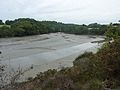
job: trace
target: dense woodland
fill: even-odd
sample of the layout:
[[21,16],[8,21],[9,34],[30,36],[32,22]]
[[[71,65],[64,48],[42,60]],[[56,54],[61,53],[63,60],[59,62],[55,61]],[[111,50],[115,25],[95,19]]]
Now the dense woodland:
[[33,19],[25,18],[18,18],[20,19],[16,19],[12,21],[13,20],[6,20],[4,24],[1,19],[0,22],[0,37],[18,37],[31,35],[35,35],[44,34],[51,33],[62,32],[71,34],[86,35],[104,35],[105,32],[107,28],[107,25],[103,25],[95,23],[93,23],[88,25],[82,24],[84,25],[70,24],[66,24],[58,22],[52,21],[37,21]]

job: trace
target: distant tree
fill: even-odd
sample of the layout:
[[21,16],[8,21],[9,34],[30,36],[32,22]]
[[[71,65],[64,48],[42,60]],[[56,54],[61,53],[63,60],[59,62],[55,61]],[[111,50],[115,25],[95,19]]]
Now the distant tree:
[[97,23],[92,23],[87,26],[90,28],[99,28],[101,25]]
[[84,25],[70,24],[65,24],[60,22],[52,21],[37,21],[33,19],[29,18],[18,18],[20,19],[10,20],[6,20],[5,24],[7,24],[5,25],[9,27],[7,28],[3,27],[3,29],[1,26],[0,31],[0,37],[7,37],[22,36],[33,35],[42,34],[53,33],[60,32],[72,34],[85,35],[91,34],[92,35],[104,35],[104,34],[106,30],[107,25],[103,25],[95,23],[93,23],[88,25],[82,24]]
[[5,22],[6,25],[12,25],[14,22],[15,21],[7,20]]
[[0,20],[0,25],[4,25],[4,24],[2,20]]

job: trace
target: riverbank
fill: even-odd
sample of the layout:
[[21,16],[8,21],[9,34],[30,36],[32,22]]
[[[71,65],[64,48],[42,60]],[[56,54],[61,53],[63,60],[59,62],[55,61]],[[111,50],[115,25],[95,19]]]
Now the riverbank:
[[19,67],[20,67],[24,70],[32,66],[33,68],[25,73],[24,74],[23,78],[22,76],[23,81],[30,77],[35,77],[37,73],[45,71],[49,69],[59,69],[63,67],[71,67],[74,60],[78,55],[83,53],[86,51],[94,51],[99,47],[97,43],[90,43],[90,42],[98,40],[102,40],[104,39],[100,37],[102,36],[94,36],[94,38],[90,38],[89,36],[83,35],[75,35],[60,33],[50,33],[52,34],[48,34],[33,36],[17,38],[4,39],[0,39],[0,49],[2,52],[1,58],[4,64],[9,64],[10,68],[16,69]]

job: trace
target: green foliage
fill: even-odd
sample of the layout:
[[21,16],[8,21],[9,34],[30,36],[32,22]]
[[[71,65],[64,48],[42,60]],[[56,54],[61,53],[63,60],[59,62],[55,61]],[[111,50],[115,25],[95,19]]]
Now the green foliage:
[[120,24],[113,24],[111,23],[108,27],[106,33],[105,34],[108,40],[113,39],[113,40],[117,39],[120,35]]
[[8,30],[10,30],[10,28],[8,27],[4,26],[0,28],[0,37],[11,37],[12,36],[12,32]]
[[99,57],[97,58],[100,62],[98,63],[102,63],[101,64],[104,69],[104,71],[108,72],[107,73],[106,75],[109,77],[111,77],[112,74],[112,77],[117,78],[118,78],[120,73],[119,74],[120,70],[120,46],[119,48],[120,44],[120,39],[118,39],[116,40],[112,43],[107,45],[109,46],[105,47],[104,47],[100,50],[99,51],[97,54]]
[[15,21],[7,20],[5,22],[6,25],[12,25],[14,22]]
[[0,25],[4,25],[4,24],[2,20],[0,20]]
[[[82,24],[84,25],[68,24],[64,24],[59,22],[51,21],[37,21],[33,19],[27,18],[18,18],[20,19],[16,19],[12,21],[13,20],[6,20],[5,24],[7,24],[4,26],[9,26],[9,30],[8,27],[6,30],[8,34],[8,32],[12,34],[10,35],[5,34],[1,36],[4,37],[9,37],[24,36],[32,35],[43,34],[51,33],[62,32],[71,34],[86,35],[90,34],[93,35],[103,35],[105,33],[106,29],[106,25],[94,24],[87,25],[89,26]],[[0,27],[0,29],[4,29],[1,27]],[[2,30],[0,32],[1,33],[3,33]]]
[[21,28],[17,27],[13,28],[11,28],[10,31],[13,32],[12,35],[14,37],[18,37],[16,36],[22,37],[20,36],[25,36],[25,30]]
[[[85,52],[85,53],[77,57],[73,63],[76,62],[78,62],[76,61],[82,58],[87,58],[93,54],[92,52]],[[75,64],[74,63],[74,65],[75,65]]]
[[107,26],[108,25],[102,25],[95,23],[91,24],[89,24],[88,27],[89,32],[87,32],[91,35],[102,35],[106,32]]
[[88,88],[86,89],[89,90],[104,90],[103,86],[101,85],[103,85],[102,82],[102,81],[95,79],[96,80],[92,80],[88,83],[90,83]]

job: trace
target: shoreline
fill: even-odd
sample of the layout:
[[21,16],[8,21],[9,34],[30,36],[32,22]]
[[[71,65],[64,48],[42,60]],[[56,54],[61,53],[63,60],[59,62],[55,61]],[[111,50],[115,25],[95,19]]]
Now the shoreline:
[[[33,69],[29,70],[26,72],[25,72],[23,77],[21,77],[23,81],[30,77],[35,77],[37,73],[45,71],[49,69],[58,69],[64,67],[71,67],[73,63],[72,63],[78,55],[79,55],[85,52],[86,51],[93,51],[96,49],[97,43],[90,43],[93,41],[100,40],[104,40],[100,36],[95,38],[89,38],[89,36],[79,35],[75,35],[60,33],[50,33],[52,34],[47,34],[28,37],[20,38],[16,40],[15,38],[10,40],[8,39],[2,40],[0,39],[1,44],[0,45],[3,45],[3,47],[0,47],[0,51],[1,49],[3,52],[2,54],[3,58],[1,58],[3,62],[6,62],[9,67],[9,63],[11,67],[9,68],[18,68],[19,65],[23,70],[29,69],[32,66]],[[48,38],[43,40],[42,40],[43,38]],[[10,45],[11,44],[13,45]]]

